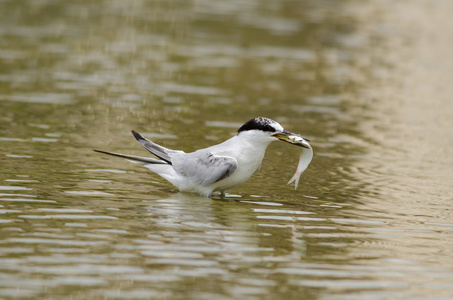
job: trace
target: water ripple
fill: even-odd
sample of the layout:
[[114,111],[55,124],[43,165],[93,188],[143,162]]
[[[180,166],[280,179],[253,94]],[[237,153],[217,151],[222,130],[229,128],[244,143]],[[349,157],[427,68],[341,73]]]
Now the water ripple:
[[275,220],[294,221],[315,221],[317,222],[322,221],[326,221],[326,219],[324,218],[320,218],[302,217],[284,216],[257,216],[257,219]]
[[85,169],[85,171],[92,172],[103,172],[112,173],[123,174],[128,172],[126,171],[114,169]]
[[55,278],[51,280],[50,285],[55,286],[83,286],[87,287],[98,286],[107,284],[107,281],[98,277],[78,276],[60,276],[62,277]]
[[48,138],[36,137],[32,137],[32,141],[35,142],[52,143],[59,141],[57,140],[59,139],[52,138]]
[[262,201],[258,202],[254,201],[241,201],[239,202],[245,203],[261,205],[268,206],[283,206],[283,204],[274,202],[268,202]]
[[[33,158],[33,156],[27,155],[23,155],[9,154],[4,155],[11,158]],[[1,141],[3,139],[1,138],[0,138]],[[21,141],[23,141],[22,139]]]
[[294,285],[311,287],[322,288],[326,288],[338,290],[346,290],[351,289],[355,290],[368,289],[385,289],[406,288],[410,286],[406,283],[402,282],[390,281],[366,280],[330,280],[325,279],[321,280],[291,280],[289,284]]
[[36,210],[41,211],[47,212],[70,213],[92,213],[92,211],[90,210],[79,209],[69,208],[39,208]]
[[101,241],[89,241],[73,240],[51,239],[29,238],[9,238],[8,241],[12,243],[16,243],[35,244],[39,245],[40,244],[49,244],[53,245],[70,246],[77,246],[81,247],[90,246],[98,246],[107,244],[107,242]]
[[292,214],[314,214],[313,212],[299,211],[292,210],[278,209],[268,209],[254,208],[253,210],[254,212],[265,213],[273,213]]
[[0,201],[13,202],[20,202],[37,203],[57,203],[57,201],[51,200],[39,200],[24,198],[0,198]]
[[56,215],[20,215],[17,217],[28,219],[71,219],[75,220],[92,219],[112,219],[114,220],[119,218],[117,218],[112,216],[98,215],[77,215],[67,214],[69,215],[62,214],[58,214]]
[[0,186],[0,190],[31,190],[31,188],[22,187],[18,186]]
[[71,94],[61,94],[54,93],[50,94],[33,94],[27,95],[23,94],[23,95],[18,94],[14,95],[0,95],[0,99],[10,101],[21,102],[32,103],[55,104],[69,104],[73,103],[72,96]]
[[114,196],[114,194],[98,191],[65,191],[65,193],[70,194],[78,195],[83,196]]

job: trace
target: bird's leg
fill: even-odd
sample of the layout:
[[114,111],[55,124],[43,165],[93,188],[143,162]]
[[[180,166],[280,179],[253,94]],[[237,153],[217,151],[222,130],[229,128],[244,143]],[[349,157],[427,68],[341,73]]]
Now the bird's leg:
[[226,197],[226,191],[225,190],[220,192],[221,194],[221,199],[225,199]]

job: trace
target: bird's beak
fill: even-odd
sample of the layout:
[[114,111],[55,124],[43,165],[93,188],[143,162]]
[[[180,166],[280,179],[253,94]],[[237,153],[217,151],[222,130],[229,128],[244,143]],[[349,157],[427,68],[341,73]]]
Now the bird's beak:
[[282,141],[288,142],[288,143],[302,147],[306,148],[310,148],[309,147],[308,141],[309,143],[311,141],[297,134],[292,133],[288,131],[284,130],[282,133],[278,133],[273,135],[272,136]]

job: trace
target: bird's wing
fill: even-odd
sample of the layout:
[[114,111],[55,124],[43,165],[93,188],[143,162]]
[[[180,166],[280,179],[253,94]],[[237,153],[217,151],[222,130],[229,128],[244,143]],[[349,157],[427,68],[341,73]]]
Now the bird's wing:
[[181,152],[183,151],[172,150],[159,145],[143,137],[143,136],[136,132],[132,130],[131,132],[140,144],[148,151],[164,161],[169,164],[172,165],[172,161],[170,155],[176,153]]
[[188,178],[193,182],[206,186],[226,178],[235,172],[238,166],[237,160],[235,158],[228,156],[223,156],[215,155],[209,152],[201,151],[197,151],[192,153],[183,153],[172,155],[173,166],[176,172]]

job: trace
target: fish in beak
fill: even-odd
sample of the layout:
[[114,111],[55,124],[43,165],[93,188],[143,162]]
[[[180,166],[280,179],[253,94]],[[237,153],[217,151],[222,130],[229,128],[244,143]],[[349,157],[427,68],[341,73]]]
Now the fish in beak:
[[294,145],[306,148],[310,147],[308,143],[311,141],[297,134],[284,130],[283,132],[272,135],[274,137],[282,141],[284,141]]

